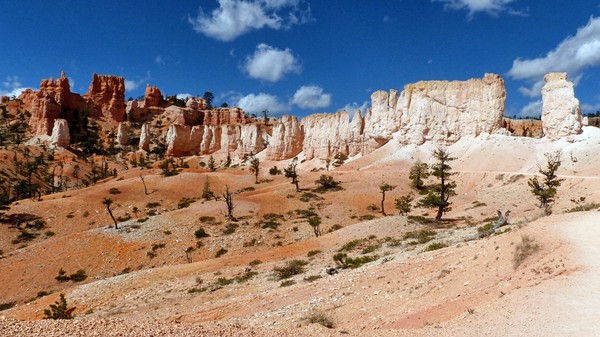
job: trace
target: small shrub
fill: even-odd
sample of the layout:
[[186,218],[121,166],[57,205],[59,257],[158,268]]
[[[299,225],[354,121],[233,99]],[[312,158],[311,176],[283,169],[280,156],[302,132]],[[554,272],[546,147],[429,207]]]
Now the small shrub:
[[302,218],[309,218],[314,217],[319,215],[315,212],[310,210],[304,210],[296,209],[295,211],[298,216]]
[[70,219],[74,218],[74,214],[72,213],[70,213],[65,216],[69,219]]
[[249,264],[251,267],[255,267],[261,264],[262,262],[261,260],[257,259],[250,261]]
[[305,277],[304,280],[308,282],[313,282],[317,280],[322,278],[322,276],[320,275],[310,275],[312,276]]
[[169,230],[165,230],[164,232],[163,230],[163,234],[167,235],[171,235],[173,233]]
[[307,253],[307,257],[312,257],[321,253],[323,252],[320,250],[312,250]]
[[366,240],[364,239],[355,239],[344,244],[339,250],[340,251],[351,251],[358,247],[360,245]]
[[535,243],[533,239],[525,235],[521,235],[521,242],[516,246],[513,258],[513,263],[514,269],[518,268],[526,258],[534,254],[539,249],[539,245]]
[[155,208],[156,208],[161,205],[159,202],[151,202],[146,204],[146,208],[150,209]]
[[308,322],[312,324],[313,323],[319,324],[325,327],[330,329],[334,328],[334,324],[332,319],[329,316],[322,312],[317,312],[313,313],[307,317]]
[[329,230],[330,233],[343,228],[344,227],[338,224],[334,224]]
[[199,219],[200,222],[205,223],[214,223],[216,219],[212,216],[201,216]]
[[50,293],[46,291],[38,291],[36,295],[37,298],[39,298],[49,295]]
[[51,237],[55,235],[55,232],[49,230],[44,233],[47,237]]
[[120,194],[121,192],[118,188],[114,187],[112,188],[110,188],[108,192],[110,193],[108,194],[115,195]]
[[153,216],[157,215],[157,211],[154,209],[149,209],[151,210],[147,211],[147,215],[149,216]]
[[192,288],[188,290],[188,293],[192,294],[197,293],[201,293],[206,291],[207,289],[206,287],[203,287],[199,288]]
[[58,275],[54,278],[59,282],[66,282],[70,280],[70,278],[67,274],[66,276],[66,271],[61,268],[58,273]]
[[300,196],[299,200],[303,202],[309,202],[312,200],[317,200],[315,201],[324,200],[316,194],[309,192],[305,192]]
[[319,179],[315,181],[315,184],[321,185],[320,186],[312,190],[315,192],[320,193],[324,193],[328,191],[338,191],[344,189],[340,186],[340,182],[335,180],[332,176],[325,175],[321,175]]
[[408,220],[412,221],[418,224],[424,225],[428,225],[436,223],[434,219],[430,219],[423,216],[415,215],[409,215],[407,216]]
[[73,282],[80,282],[84,281],[88,277],[85,271],[86,270],[80,269],[75,272],[69,276],[69,279]]
[[360,221],[369,221],[375,219],[375,216],[371,214],[364,214],[366,215],[361,215],[359,218]]
[[195,237],[199,239],[202,238],[209,237],[210,235],[206,233],[206,231],[202,228],[200,228],[194,232]]
[[32,228],[36,230],[40,230],[44,228],[46,226],[46,222],[42,219],[37,219],[32,222],[32,223],[27,225],[28,228]]
[[276,166],[273,167],[269,169],[269,174],[274,176],[275,175],[281,175],[282,173],[281,169],[280,169]]
[[220,248],[217,252],[216,251],[215,258],[218,258],[222,256],[228,252],[228,250],[224,248]]
[[449,246],[445,243],[441,242],[435,242],[437,243],[432,243],[425,248],[425,251],[432,251],[447,247]]
[[4,303],[0,304],[0,311],[8,310],[16,305],[16,302],[7,302],[9,303]]
[[367,210],[372,212],[376,212],[380,210],[378,206],[374,204],[367,206]]
[[238,227],[238,224],[234,223],[228,223],[222,233],[225,235],[230,235],[234,233]]
[[286,287],[296,284],[296,281],[294,280],[286,280],[282,282],[281,281],[280,287]]
[[338,253],[333,256],[333,260],[339,265],[343,268],[350,268],[354,269],[359,267],[365,264],[379,259],[378,255],[367,256],[363,256],[354,258],[348,257],[346,253]]
[[280,224],[276,222],[272,221],[264,221],[262,224],[261,228],[266,229],[276,229],[278,228]]
[[53,320],[62,319],[73,319],[74,317],[72,313],[77,308],[73,307],[69,308],[64,294],[60,293],[60,299],[53,304],[50,305],[49,309],[44,309],[44,319],[55,319]]
[[178,209],[186,208],[190,206],[195,200],[196,199],[192,198],[183,197],[178,203]]
[[258,272],[253,271],[250,271],[246,272],[240,276],[238,276],[234,279],[239,283],[243,283],[246,282],[255,276],[258,275]]
[[361,254],[368,254],[373,252],[380,248],[381,248],[381,244],[371,244],[364,248],[361,252]]
[[229,285],[233,283],[234,281],[234,279],[230,279],[222,277],[223,278],[218,278],[215,282],[215,284],[221,287]]
[[309,263],[302,260],[292,260],[285,262],[287,263],[283,266],[273,268],[274,273],[278,280],[286,279],[299,274],[304,273],[305,269],[303,268]]
[[436,234],[434,231],[430,230],[421,230],[417,231],[410,231],[405,233],[403,238],[406,240],[407,239],[416,239],[418,243],[422,244],[430,241],[434,238]]

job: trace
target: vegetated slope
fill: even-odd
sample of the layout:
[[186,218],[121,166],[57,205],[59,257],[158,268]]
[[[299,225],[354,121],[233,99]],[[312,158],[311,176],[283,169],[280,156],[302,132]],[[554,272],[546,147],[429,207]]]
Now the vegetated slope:
[[[535,163],[554,147],[571,148],[579,160],[566,163],[559,173],[566,176],[555,211],[571,208],[569,198],[584,196],[595,202],[598,179],[592,176],[578,176],[579,172],[592,173],[596,159],[588,155],[593,148],[583,133],[581,141],[565,144],[493,136],[489,139],[462,140],[449,149],[458,158],[454,167],[459,173],[454,178],[460,185],[448,221],[437,227],[401,217],[389,217],[371,222],[360,222],[364,215],[379,216],[367,210],[368,205],[379,203],[378,185],[383,181],[399,186],[390,195],[387,210],[392,210],[393,197],[408,193],[407,169],[414,158],[428,161],[429,146],[390,150],[394,144],[382,148],[392,155],[381,156],[379,152],[356,160],[330,174],[342,181],[343,191],[309,195],[295,192],[287,179],[280,176],[254,186],[252,176],[239,170],[209,173],[192,170],[167,179],[147,170],[146,182],[153,193],[145,196],[137,171],[96,186],[66,193],[71,197],[49,199],[41,202],[23,201],[10,212],[43,215],[56,236],[37,239],[27,247],[10,251],[0,262],[6,281],[1,298],[20,302],[34,296],[38,290],[66,291],[80,318],[119,317],[130,319],[156,318],[160,320],[192,322],[216,320],[247,326],[268,326],[293,327],[304,322],[304,316],[316,311],[327,312],[341,329],[410,328],[462,318],[468,307],[478,311],[487,304],[501,303],[505,295],[554,277],[570,273],[574,267],[565,258],[564,245],[547,227],[570,216],[552,217],[527,225],[527,221],[541,214],[527,188],[527,176],[536,172]],[[236,216],[242,218],[232,234],[224,234],[227,223],[221,214],[225,204],[221,201],[194,201],[186,208],[177,209],[182,198],[199,197],[207,175],[215,193],[228,183],[232,190],[243,190],[237,197]],[[525,227],[488,239],[464,241],[476,235],[476,226],[484,225],[497,209],[513,209],[513,223],[522,222]],[[379,259],[355,270],[344,270],[333,276],[325,274],[326,267],[336,265],[332,257],[351,240],[361,240],[357,249],[346,252],[351,257],[379,255]],[[293,258],[309,261],[304,274],[292,277],[295,283],[281,288],[282,280],[273,280],[272,269]],[[121,229],[114,230],[101,202],[108,195],[115,200],[114,213],[120,216],[136,207],[146,213],[133,216],[148,219],[143,222],[130,220],[120,223]],[[57,297],[51,295],[4,312],[10,316],[28,319],[39,318],[43,309]],[[522,234],[530,235],[540,246],[540,250],[514,271],[513,256]],[[83,267],[91,277],[83,282],[99,281],[69,289],[72,283],[58,283],[53,278],[61,267],[70,272]],[[322,217],[324,233],[337,224],[346,228],[312,239],[312,228],[295,211],[312,211]],[[416,245],[409,239],[403,239],[407,232],[422,229],[434,230],[436,239]],[[301,186],[309,188],[322,172],[302,172]],[[249,262],[261,259],[261,264],[249,268],[258,274],[241,283],[234,278],[246,275]],[[264,214],[279,214],[276,228],[264,227]],[[431,252],[423,252],[431,242],[445,243],[450,247]],[[202,226],[211,237],[197,240],[192,233]],[[148,202],[158,202],[155,216],[148,216]],[[87,209],[94,224],[82,226],[83,214]],[[187,263],[185,249],[193,246],[192,263]],[[123,271],[161,267],[110,277]],[[199,216],[215,216],[215,221],[201,222]],[[222,258],[214,259],[221,247],[228,250]],[[415,210],[413,214],[431,216],[425,210]],[[122,194],[109,195],[110,188],[117,188]],[[309,258],[308,251],[322,251]],[[370,245],[373,252],[361,254]],[[511,148],[511,157],[502,150]]]

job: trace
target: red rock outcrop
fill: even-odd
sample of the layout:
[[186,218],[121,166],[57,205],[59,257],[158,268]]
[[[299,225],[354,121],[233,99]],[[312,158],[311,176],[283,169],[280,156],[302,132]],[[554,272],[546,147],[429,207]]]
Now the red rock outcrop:
[[75,110],[80,110],[83,105],[83,100],[80,95],[71,92],[68,80],[64,72],[62,72],[61,77],[55,80],[51,78],[42,80],[38,91],[34,91],[30,89],[24,91],[19,98],[23,103],[23,109],[31,113],[29,124],[32,133],[36,135],[50,135],[53,129],[55,120],[58,118],[62,111]]
[[531,137],[538,138],[542,136],[542,124],[541,120],[523,119],[522,120],[516,119],[512,119],[504,117],[503,120],[502,127],[509,131],[513,136],[527,137]]
[[145,91],[144,102],[144,107],[155,107],[159,106],[163,99],[163,96],[160,90],[155,86],[151,86],[148,84]]
[[92,105],[94,114],[93,117],[102,118],[109,122],[122,122],[125,118],[125,91],[124,78],[110,75],[100,75],[94,74],[88,91],[83,97]]

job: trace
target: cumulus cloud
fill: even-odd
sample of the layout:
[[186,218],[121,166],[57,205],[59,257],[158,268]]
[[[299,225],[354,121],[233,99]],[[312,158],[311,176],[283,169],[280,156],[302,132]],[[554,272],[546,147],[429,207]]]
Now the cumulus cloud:
[[3,88],[0,89],[0,97],[4,96],[11,97],[17,97],[24,91],[30,88],[22,86],[21,79],[17,76],[7,76],[2,83]]
[[322,88],[318,86],[301,86],[295,93],[292,99],[291,103],[301,108],[306,109],[312,109],[323,108],[328,107],[331,103],[331,97],[332,95],[328,93],[324,93]]
[[201,7],[197,17],[189,17],[188,21],[196,32],[201,33],[212,38],[223,41],[231,41],[251,31],[266,28],[277,29],[285,29],[297,24],[302,24],[313,20],[309,7],[303,10],[299,6],[300,0],[218,0],[219,7],[215,9],[209,14],[205,14]]
[[259,114],[264,110],[268,110],[271,114],[278,114],[283,113],[289,111],[289,107],[285,104],[280,102],[276,96],[271,95],[263,93],[256,94],[250,94],[242,97],[237,101],[236,105],[241,108],[245,111],[250,113]]
[[529,103],[521,109],[520,113],[521,117],[537,117],[541,116],[542,110],[542,100],[537,100]]
[[515,79],[532,80],[539,80],[546,74],[550,72],[566,72],[573,76],[578,76],[583,70],[600,65],[600,18],[593,18],[583,27],[579,28],[575,36],[570,36],[565,39],[554,49],[542,57],[527,60],[518,58],[513,61],[512,68],[508,71],[508,75]]
[[593,113],[599,111],[600,111],[600,103],[598,103],[593,105],[591,104],[582,104],[581,106],[582,112],[587,113]]
[[188,93],[180,93],[176,95],[177,100],[178,99],[182,99],[186,100],[190,97],[192,97],[194,96]]
[[364,101],[361,105],[355,102],[347,104],[338,110],[339,111],[346,111],[352,114],[353,113],[357,110],[359,110],[364,114],[368,106],[368,101]]
[[145,77],[138,80],[125,80],[125,87],[126,91],[132,91],[137,89],[145,83],[146,83],[152,79],[150,72],[147,72]]
[[242,69],[252,78],[273,82],[277,82],[285,75],[289,73],[301,73],[301,67],[297,58],[295,57],[290,49],[280,50],[263,43],[258,45],[253,55],[249,55],[246,59]]
[[467,9],[470,12],[468,14],[470,18],[479,12],[484,12],[497,17],[499,14],[504,12],[513,15],[525,15],[525,12],[510,7],[509,4],[514,2],[517,0],[432,0],[432,2],[438,2],[443,3],[446,9],[459,10]]

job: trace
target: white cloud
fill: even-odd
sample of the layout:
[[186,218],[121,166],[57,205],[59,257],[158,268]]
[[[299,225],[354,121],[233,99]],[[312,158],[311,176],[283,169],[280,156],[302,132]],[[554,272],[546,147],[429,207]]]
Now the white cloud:
[[245,111],[249,113],[253,113],[258,114],[264,110],[268,110],[271,114],[278,114],[286,112],[290,110],[289,106],[280,102],[276,96],[271,95],[263,93],[256,94],[251,94],[244,96],[239,99],[235,105],[241,108]]
[[22,86],[21,79],[17,76],[7,76],[2,83],[4,88],[0,90],[0,97],[4,96],[11,97],[18,97],[24,91],[31,88]]
[[346,111],[352,114],[357,110],[360,110],[363,115],[368,106],[369,101],[365,101],[360,105],[357,104],[359,103],[354,102],[346,105],[338,110],[339,111]]
[[540,97],[541,95],[541,90],[544,84],[543,80],[538,80],[540,81],[535,81],[535,82],[530,88],[523,86],[519,87],[519,92],[523,95],[531,98]]
[[575,36],[569,36],[564,40],[553,50],[547,53],[544,57],[540,57],[535,59],[525,60],[518,58],[514,60],[512,68],[508,71],[508,75],[515,79],[534,80],[540,80],[546,74],[550,72],[566,72],[573,76],[577,76],[585,69],[598,66],[600,65],[600,18],[591,18],[586,26],[579,28]]
[[[208,15],[203,12],[201,7],[198,16],[194,18],[189,17],[188,20],[194,30],[207,36],[222,41],[231,41],[242,35],[254,30],[262,29],[266,27],[276,29],[288,28],[292,25],[297,24],[302,24],[312,20],[309,6],[306,10],[302,10],[298,7],[300,0],[218,0],[219,7],[215,9]],[[286,20],[280,16],[282,9],[287,9]]]
[[166,60],[160,55],[158,55],[159,56],[156,56],[154,61],[156,61],[154,62],[160,65],[164,65],[166,64]]
[[473,17],[478,12],[484,12],[497,17],[500,13],[505,12],[512,15],[525,15],[526,13],[522,11],[516,10],[510,7],[509,4],[517,0],[432,0],[432,2],[439,2],[443,3],[445,8],[455,10],[461,10],[465,9],[469,11],[468,17]]
[[582,112],[587,113],[593,113],[597,111],[600,111],[600,103],[598,103],[593,105],[589,104],[582,104],[581,106]]
[[125,80],[125,87],[126,91],[131,91],[135,90],[145,83],[146,83],[152,79],[150,72],[147,72],[145,77],[140,79],[136,81],[134,80]]
[[188,93],[180,93],[176,95],[177,100],[178,99],[182,99],[186,100],[190,97],[192,97],[194,96]]
[[296,105],[301,108],[306,109],[312,109],[323,108],[328,107],[331,103],[331,94],[327,93],[323,93],[323,89],[317,86],[301,86],[295,93],[292,99],[291,103]]
[[281,50],[262,43],[258,45],[253,55],[249,55],[246,59],[243,69],[251,78],[263,80],[271,82],[277,82],[287,73],[301,73],[301,67],[297,58],[292,53],[290,49]]
[[531,102],[522,108],[520,114],[521,117],[537,117],[541,116],[542,110],[542,100],[539,100]]

